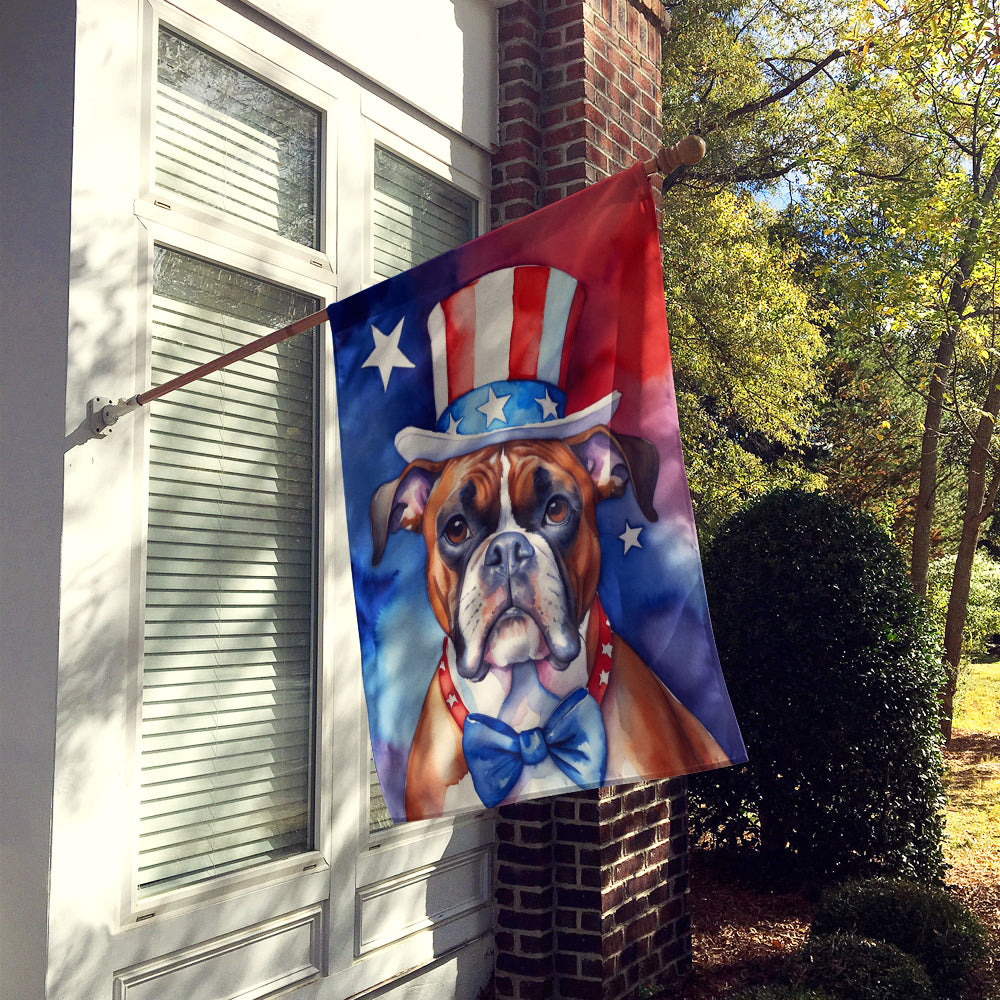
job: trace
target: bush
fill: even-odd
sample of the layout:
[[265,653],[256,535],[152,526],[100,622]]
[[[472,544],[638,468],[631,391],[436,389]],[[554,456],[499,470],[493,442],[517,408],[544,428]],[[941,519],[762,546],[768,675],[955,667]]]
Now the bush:
[[933,991],[929,977],[918,960],[890,944],[847,934],[839,934],[811,938],[798,958],[793,974],[799,985],[809,988],[821,988],[836,996],[837,1000],[933,1000]]
[[920,960],[940,996],[960,997],[973,968],[987,953],[986,935],[981,923],[963,904],[941,888],[923,886],[901,879],[873,879],[829,888],[823,894],[815,909],[812,933],[816,935],[848,932],[890,943]]
[[807,878],[888,873],[930,881],[942,875],[943,791],[937,693],[944,676],[922,603],[915,597],[893,542],[869,517],[830,497],[781,489],[741,511],[724,526],[705,555],[705,576],[720,657],[751,761],[746,766],[691,779],[694,833],[711,833],[722,847],[750,848],[754,865]]

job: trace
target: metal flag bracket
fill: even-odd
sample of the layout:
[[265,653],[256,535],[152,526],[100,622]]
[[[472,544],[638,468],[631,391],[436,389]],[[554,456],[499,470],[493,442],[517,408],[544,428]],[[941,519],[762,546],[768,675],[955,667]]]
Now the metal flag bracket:
[[121,398],[117,402],[105,397],[97,396],[87,401],[87,414],[88,424],[93,436],[102,438],[111,433],[113,426],[122,415],[138,408],[140,404],[136,395],[126,400]]

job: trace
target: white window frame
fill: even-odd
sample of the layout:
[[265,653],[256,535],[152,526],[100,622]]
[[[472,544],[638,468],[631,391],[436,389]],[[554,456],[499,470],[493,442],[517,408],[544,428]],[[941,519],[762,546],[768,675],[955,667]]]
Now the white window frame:
[[[322,164],[336,162],[338,96],[315,87],[288,69],[304,59],[299,51],[259,28],[257,52],[188,12],[159,1],[145,4],[143,23],[143,110],[141,130],[141,187],[133,209],[147,237],[139,248],[139,340],[136,350],[136,384],[148,386],[151,360],[152,272],[154,243],[315,296],[323,307],[337,297],[337,279],[331,246],[335,246],[336,204],[326,169],[319,174],[319,248],[310,248],[239,223],[179,195],[158,192],[154,184],[152,111],[158,34],[160,23],[317,109],[321,115],[319,158]],[[315,843],[311,851],[143,898],[138,897],[135,860],[138,839],[139,739],[142,706],[141,679],[145,592],[146,513],[148,508],[149,440],[148,407],[136,412],[135,445],[136,521],[133,532],[133,598],[130,614],[130,669],[128,673],[128,744],[133,754],[125,796],[131,810],[120,909],[122,928],[156,923],[155,917],[196,910],[244,891],[270,885],[281,886],[305,872],[316,886],[304,899],[316,903],[326,895],[328,880],[322,878],[329,870],[329,844],[324,844],[321,814],[319,764],[327,755],[323,741],[313,748],[317,763],[313,792]],[[321,572],[316,580],[316,643],[314,651],[316,698],[318,704],[331,664],[324,662],[323,609],[328,581]],[[321,477],[318,483],[317,538],[320,565],[328,564],[330,546],[324,532],[329,504]],[[330,349],[319,331],[317,391],[321,405],[329,383]],[[318,422],[317,454],[328,459],[329,443],[324,420]],[[207,20],[209,4],[193,4],[186,7],[204,7]],[[286,905],[275,898],[278,913]],[[213,7],[214,20],[221,13]]]
[[[392,98],[370,91],[351,73],[314,57],[226,6],[207,0],[184,0],[183,9],[165,0],[147,0],[143,6],[140,73],[143,84],[141,181],[133,209],[139,221],[136,386],[149,385],[153,245],[158,244],[300,290],[326,303],[372,284],[371,223],[375,142],[477,199],[480,233],[488,227],[489,162],[487,153]],[[317,580],[316,761],[314,799],[315,850],[139,900],[134,869],[138,806],[138,744],[144,596],[149,423],[143,409],[134,414],[134,511],[126,732],[125,847],[112,958],[124,987],[169,967],[169,953],[190,951],[193,942],[221,941],[282,915],[312,914],[323,938],[314,963],[324,979],[322,998],[342,997],[388,982],[490,931],[492,814],[425,822],[369,833],[367,757],[369,750],[339,461],[332,342],[325,325],[319,333],[319,488],[318,541],[323,569]],[[223,218],[206,207],[174,194],[160,194],[153,185],[152,116],[157,31],[161,18],[164,25],[321,110],[320,249],[310,248]],[[418,907],[394,929],[382,933],[377,919],[382,907],[419,899],[428,883],[454,877],[466,896],[430,914]]]

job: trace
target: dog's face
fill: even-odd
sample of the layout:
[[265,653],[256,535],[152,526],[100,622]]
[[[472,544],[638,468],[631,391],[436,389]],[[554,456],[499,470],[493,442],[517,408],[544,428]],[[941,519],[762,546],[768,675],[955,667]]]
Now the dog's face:
[[443,462],[412,461],[398,479],[379,487],[371,504],[375,564],[379,561],[389,532],[402,528],[422,533],[426,543],[428,595],[437,620],[454,642],[460,675],[480,681],[491,668],[545,659],[556,669],[564,669],[580,652],[579,626],[594,599],[601,566],[595,506],[602,499],[621,495],[631,477],[647,517],[656,520],[650,501],[658,464],[654,448],[642,439],[615,436],[601,426],[569,440],[511,441]]

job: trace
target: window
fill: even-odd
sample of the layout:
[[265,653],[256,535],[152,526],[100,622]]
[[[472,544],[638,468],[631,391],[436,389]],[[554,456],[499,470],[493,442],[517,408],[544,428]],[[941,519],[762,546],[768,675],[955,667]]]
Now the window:
[[219,210],[234,218],[309,247],[318,247],[319,112],[193,44],[163,26],[159,29],[155,125],[155,182],[157,187]]
[[[137,887],[139,899],[313,849],[313,757],[316,678],[316,451],[318,398],[315,336],[308,332],[170,393],[152,406],[149,418],[149,476],[140,758]],[[154,156],[156,188],[214,210],[220,221],[314,247],[319,237],[319,112],[162,26],[159,30]],[[156,385],[319,309],[316,297],[191,254],[157,244],[153,257],[151,383]],[[209,239],[225,239],[221,227]]]
[[477,203],[470,195],[376,144],[374,164],[373,245],[375,274],[380,278],[388,278],[460,245],[477,236]]
[[[134,782],[128,797],[132,849],[115,946],[122,983],[187,981],[195,962],[217,963],[263,983],[321,977],[323,997],[352,996],[478,940],[491,929],[491,818],[441,820],[393,831],[370,764],[340,477],[332,342],[325,324],[154,400],[137,415],[145,497],[133,563],[142,587],[132,620],[139,683],[133,686]],[[478,233],[488,177],[488,155],[386,100],[318,55],[221,4],[156,0],[146,8],[149,28],[144,184],[135,203],[145,246],[145,363],[139,386],[156,385],[321,308],[325,303],[458,245]],[[225,939],[224,958],[205,943]]]
[[[165,396],[150,413],[150,459],[142,716],[139,894],[183,885],[311,848],[314,568],[314,344],[306,333]],[[317,309],[315,299],[159,246],[154,265],[152,376],[156,385]]]

